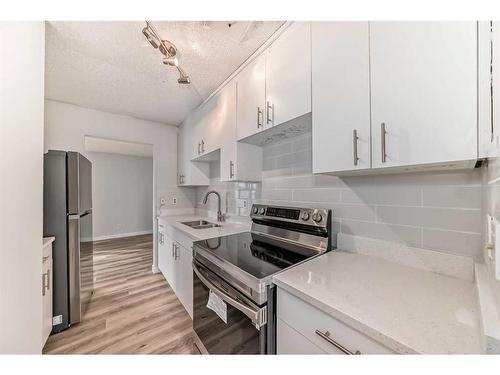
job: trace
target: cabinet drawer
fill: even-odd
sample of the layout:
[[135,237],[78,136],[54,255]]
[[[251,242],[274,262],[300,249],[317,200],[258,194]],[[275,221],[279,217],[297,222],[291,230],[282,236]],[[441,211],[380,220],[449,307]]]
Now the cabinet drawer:
[[341,345],[353,353],[358,351],[362,354],[395,354],[393,351],[341,322],[280,288],[278,288],[277,307],[277,313],[278,319],[283,321],[315,345],[327,353],[334,354],[339,354],[339,350],[331,343],[316,333],[317,330],[323,333],[329,332],[329,338]]
[[280,319],[278,317],[277,322],[277,354],[328,354],[321,349]]

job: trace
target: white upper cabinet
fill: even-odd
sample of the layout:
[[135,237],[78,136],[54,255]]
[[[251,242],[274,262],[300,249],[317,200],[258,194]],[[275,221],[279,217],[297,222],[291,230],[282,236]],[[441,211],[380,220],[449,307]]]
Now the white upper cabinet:
[[237,148],[236,141],[236,82],[233,80],[224,87],[219,94],[220,100],[220,125],[224,130],[221,134],[221,142],[222,144],[220,158],[220,173],[221,181],[231,181],[234,177],[234,165],[237,157],[236,148]]
[[224,116],[221,116],[221,122],[224,130],[220,138],[222,142],[220,157],[220,175],[221,181],[260,181],[262,173],[262,148],[249,144],[237,142],[237,115],[236,110],[237,84],[234,79],[224,87],[220,94],[220,103],[224,110]]
[[371,168],[370,136],[369,27],[368,22],[312,22],[312,73],[313,173],[320,173]]
[[191,120],[189,117],[179,129],[178,140],[178,148],[177,157],[178,169],[177,184],[184,186],[204,186],[209,185],[209,166],[207,163],[191,162],[195,148],[193,146],[198,138],[196,132],[195,134],[196,127],[192,126]]
[[266,102],[265,98],[266,62],[265,53],[258,57],[241,72],[237,77],[237,139],[240,140],[256,133],[264,129],[265,125],[265,108]]
[[370,33],[372,158],[372,168],[405,166],[477,159],[477,26],[476,22],[370,22]]
[[295,22],[268,48],[266,59],[266,106],[265,110],[266,126],[278,125],[307,113],[311,111],[311,48],[310,22]]

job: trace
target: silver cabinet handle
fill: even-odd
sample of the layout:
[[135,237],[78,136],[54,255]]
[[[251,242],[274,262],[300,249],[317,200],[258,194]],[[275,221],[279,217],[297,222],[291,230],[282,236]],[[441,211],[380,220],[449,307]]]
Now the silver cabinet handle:
[[382,163],[385,163],[387,154],[386,153],[386,133],[385,123],[381,123],[381,159]]
[[201,142],[198,142],[198,155],[202,154],[201,153]]
[[357,131],[355,128],[353,131],[353,162],[356,167],[358,164],[359,159],[358,154],[358,141],[359,137],[357,135]]
[[180,257],[179,252],[179,246],[176,244],[174,244],[174,260],[176,260]]
[[330,336],[330,332],[328,330],[324,333],[317,329],[315,333],[329,343],[341,351],[345,354],[350,355],[356,354],[357,355],[362,353],[358,350],[354,353],[350,351],[346,348],[332,339]]
[[173,256],[175,260],[175,245],[176,244],[172,243],[172,258]]
[[257,108],[257,128],[259,128],[263,127],[262,120],[263,112],[259,106]]
[[205,151],[205,147],[204,146],[205,144],[203,140],[201,142],[201,153],[204,153]]
[[46,292],[46,290],[45,275],[47,274],[43,273],[42,276],[42,296],[45,296]]
[[[266,122],[269,126],[269,124],[273,125],[274,123],[274,104],[272,104],[268,101],[267,100],[266,109]],[[270,111],[271,109],[272,111],[272,116],[271,118]]]
[[234,177],[234,162],[232,161],[230,161],[229,167],[230,179],[233,179]]
[[48,271],[42,274],[42,296],[45,296],[47,290],[50,290],[50,270],[46,270]]

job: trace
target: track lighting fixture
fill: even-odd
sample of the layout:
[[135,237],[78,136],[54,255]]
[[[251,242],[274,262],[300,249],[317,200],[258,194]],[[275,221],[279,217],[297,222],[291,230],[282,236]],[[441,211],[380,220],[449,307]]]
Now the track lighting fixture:
[[150,21],[146,21],[146,26],[142,30],[143,35],[145,36],[148,41],[155,49],[159,49],[163,56],[164,56],[163,61],[164,65],[173,66],[179,71],[180,76],[177,80],[179,84],[190,84],[191,82],[190,78],[185,72],[179,65],[177,57],[177,49],[174,44],[167,40],[161,39],[161,38],[154,27]]

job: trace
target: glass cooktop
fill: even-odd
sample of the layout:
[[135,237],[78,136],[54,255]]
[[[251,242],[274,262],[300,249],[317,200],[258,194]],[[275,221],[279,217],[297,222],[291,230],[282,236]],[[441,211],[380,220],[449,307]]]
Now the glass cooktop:
[[300,262],[318,253],[316,251],[299,246],[275,240],[250,232],[246,232],[237,234],[194,242],[195,245],[236,266],[246,272],[259,279],[264,278]]

